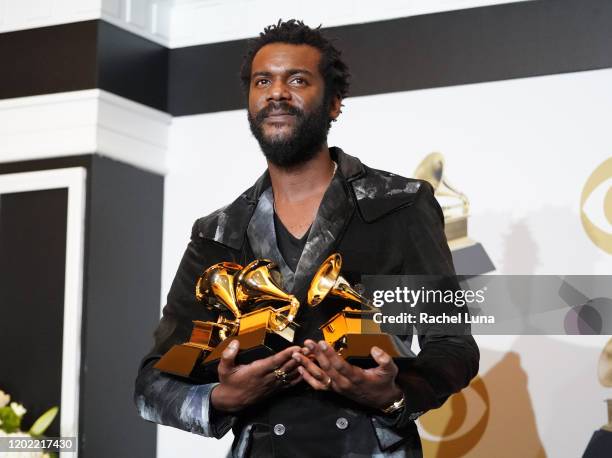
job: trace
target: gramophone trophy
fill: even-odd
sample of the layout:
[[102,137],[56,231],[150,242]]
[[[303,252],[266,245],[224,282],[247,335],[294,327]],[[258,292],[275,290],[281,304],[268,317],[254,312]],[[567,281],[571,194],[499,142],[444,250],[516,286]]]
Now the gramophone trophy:
[[[240,343],[240,350],[236,358],[237,363],[244,364],[269,356],[292,345],[297,325],[294,320],[300,305],[296,297],[283,291],[280,285],[280,273],[276,265],[272,261],[259,259],[252,262],[235,275],[234,287],[235,291],[235,303],[240,312],[248,311],[236,317],[233,334],[221,342],[203,361],[204,366],[217,365],[223,351],[232,339],[237,339]],[[278,308],[273,307],[274,304],[286,304]]]
[[469,276],[484,274],[495,269],[493,264],[482,245],[468,237],[468,220],[470,207],[468,198],[465,194],[459,191],[449,183],[445,173],[445,162],[444,157],[441,153],[435,152],[425,157],[418,166],[414,173],[415,178],[427,181],[434,187],[434,194],[442,209],[444,216],[446,237],[453,256],[454,263],[458,274]]
[[347,281],[340,274],[342,263],[342,258],[340,254],[336,253],[328,257],[320,267],[314,276],[308,291],[308,304],[312,307],[319,305],[326,297],[332,296],[347,304],[343,309],[320,327],[325,340],[336,352],[350,363],[363,368],[374,367],[378,365],[370,355],[371,347],[377,346],[391,356],[398,365],[404,365],[413,359],[414,355],[399,342],[397,338],[382,332],[378,324],[373,321],[373,314],[379,310],[372,306],[370,301],[353,289]]
[[[594,432],[583,455],[583,458],[600,458],[609,457],[612,446],[612,399],[606,400],[608,413],[608,423],[604,425],[599,429]],[[605,346],[600,356],[598,366],[598,377],[601,385],[608,388],[612,387],[612,339],[610,339]]]
[[[609,339],[600,356],[598,367],[598,377],[601,385],[608,388],[612,388],[612,339]],[[608,423],[600,428],[611,433],[612,433],[612,399],[606,400],[608,413]]]
[[[196,299],[204,302],[207,308],[220,310],[217,322],[193,321],[194,325],[189,342],[173,346],[154,366],[161,371],[201,381],[211,381],[217,379],[216,368],[223,351],[231,340],[236,339],[240,341],[240,351],[236,358],[237,363],[244,364],[273,354],[278,351],[291,345],[297,324],[293,322],[299,308],[299,302],[295,297],[284,292],[280,287],[280,274],[275,264],[267,260],[256,260],[243,268],[235,263],[221,262],[210,267],[199,277],[195,290]],[[285,305],[277,309],[272,306],[280,303]]]
[[[190,339],[188,342],[174,346],[160,358],[154,367],[160,371],[184,377],[197,378],[208,378],[206,377],[197,377],[195,373],[203,361],[214,349],[218,345],[228,337],[237,332],[237,324],[235,320],[229,320],[220,313],[217,322],[203,321],[193,321],[193,327]],[[222,262],[209,267],[198,279],[195,290],[197,300],[206,302],[207,308],[216,308],[222,311],[228,310],[236,317],[241,315],[240,311],[236,305],[234,290],[234,275],[242,269],[240,265],[228,262]]]

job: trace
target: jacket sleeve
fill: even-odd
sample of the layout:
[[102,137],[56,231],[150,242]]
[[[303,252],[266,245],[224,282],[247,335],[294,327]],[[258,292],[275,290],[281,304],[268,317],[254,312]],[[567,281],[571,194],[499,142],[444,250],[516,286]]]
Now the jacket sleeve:
[[[480,356],[478,347],[471,334],[470,323],[454,325],[420,324],[416,326],[421,351],[417,357],[414,365],[398,374],[396,381],[404,392],[406,407],[394,422],[396,427],[404,426],[428,410],[439,407],[452,395],[468,385],[472,378],[478,374]],[[412,265],[405,265],[405,271],[413,273],[433,276],[443,279],[435,286],[444,290],[460,288],[456,278],[452,258],[444,232],[444,221],[443,214],[429,183],[424,182],[410,212],[411,216],[408,227],[412,255],[406,257],[406,262]],[[440,313],[457,314],[460,310],[453,304],[434,304],[427,312],[435,314]]]
[[194,225],[191,239],[184,254],[167,298],[167,304],[163,310],[163,315],[154,335],[155,343],[152,350],[141,362],[135,384],[134,400],[139,414],[143,419],[160,424],[177,428],[208,437],[220,438],[230,429],[235,419],[234,416],[221,414],[212,411],[210,400],[211,392],[216,383],[199,384],[162,373],[153,367],[157,360],[174,345],[189,341],[193,320],[216,320],[216,317],[201,304],[196,301],[194,293],[196,279],[205,265],[204,258],[204,242],[196,234],[197,225]]

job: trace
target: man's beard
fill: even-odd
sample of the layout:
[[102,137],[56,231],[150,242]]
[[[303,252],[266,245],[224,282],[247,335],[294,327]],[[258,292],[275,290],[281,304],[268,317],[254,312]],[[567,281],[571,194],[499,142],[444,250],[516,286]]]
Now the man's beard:
[[[262,109],[253,117],[248,112],[248,118],[251,131],[257,140],[264,155],[269,162],[279,167],[286,168],[291,168],[304,163],[313,158],[326,141],[329,128],[328,101],[324,99],[320,105],[308,114],[298,108],[290,106],[287,102],[271,102],[267,107]],[[295,116],[293,131],[285,137],[279,138],[269,138],[264,135],[263,125],[268,114],[275,110],[284,112]]]

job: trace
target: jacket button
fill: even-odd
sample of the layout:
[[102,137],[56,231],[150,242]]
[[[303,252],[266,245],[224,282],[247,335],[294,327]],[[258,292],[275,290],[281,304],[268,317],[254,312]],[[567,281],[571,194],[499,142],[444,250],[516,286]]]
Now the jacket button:
[[338,429],[343,430],[347,428],[349,424],[348,420],[346,418],[342,417],[341,417],[336,420],[336,425]]
[[285,433],[286,429],[284,425],[282,424],[276,424],[273,429],[275,435],[281,436]]

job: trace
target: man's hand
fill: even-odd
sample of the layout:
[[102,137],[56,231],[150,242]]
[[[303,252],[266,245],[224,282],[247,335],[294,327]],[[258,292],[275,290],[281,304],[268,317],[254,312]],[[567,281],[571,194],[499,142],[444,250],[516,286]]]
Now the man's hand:
[[[227,412],[236,412],[252,404],[279,389],[295,385],[303,379],[296,370],[299,365],[297,361],[291,358],[292,354],[301,349],[296,346],[290,347],[272,356],[243,365],[235,365],[235,358],[239,349],[239,344],[238,340],[233,340],[223,352],[218,368],[219,384],[211,391],[211,403],[216,410]],[[286,374],[286,383],[281,380],[275,373],[278,368]]]
[[[341,357],[323,340],[318,344],[311,340],[306,340],[302,352],[295,352],[292,357],[301,364],[297,369],[304,380],[317,390],[333,390],[364,405],[379,409],[385,408],[401,398],[403,393],[394,381],[399,370],[390,356],[378,347],[372,347],[371,355],[379,366],[366,370],[350,364]],[[318,365],[307,357],[308,353],[313,355]]]

